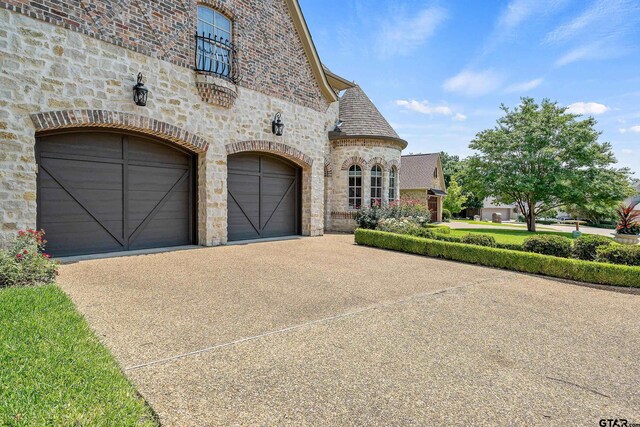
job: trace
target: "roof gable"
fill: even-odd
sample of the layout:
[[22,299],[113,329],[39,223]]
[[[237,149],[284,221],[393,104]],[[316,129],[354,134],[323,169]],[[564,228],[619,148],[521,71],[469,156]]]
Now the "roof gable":
[[[401,190],[418,189],[427,189],[434,188],[444,190],[443,176],[439,153],[432,153],[428,154],[424,154],[401,156],[400,186]],[[438,176],[434,177],[434,171],[438,169]]]
[[299,4],[298,0],[285,0],[297,32],[312,70],[314,76],[322,93],[329,102],[334,102],[338,100],[337,96],[329,83],[313,41],[305,19]]

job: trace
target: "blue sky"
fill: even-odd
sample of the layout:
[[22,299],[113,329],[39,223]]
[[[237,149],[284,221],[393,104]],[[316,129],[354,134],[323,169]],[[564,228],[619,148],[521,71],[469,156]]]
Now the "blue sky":
[[468,144],[478,131],[495,126],[500,104],[516,106],[521,96],[553,99],[577,113],[593,115],[598,121],[597,129],[603,132],[601,140],[611,142],[620,165],[630,167],[640,179],[640,0],[538,0],[484,1],[336,0],[299,0],[321,58],[330,69],[349,80],[354,80],[363,88],[400,135],[410,143],[406,153],[445,151],[463,156],[470,154]]

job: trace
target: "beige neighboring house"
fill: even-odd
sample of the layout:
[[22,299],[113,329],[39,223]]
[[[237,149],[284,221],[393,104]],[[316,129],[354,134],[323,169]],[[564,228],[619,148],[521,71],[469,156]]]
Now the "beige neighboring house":
[[402,156],[401,160],[402,170],[402,178],[400,182],[400,196],[403,198],[410,198],[424,201],[432,212],[432,222],[441,222],[442,218],[443,200],[447,193],[442,169],[442,165],[439,153],[432,153],[428,154],[416,154]]
[[483,221],[491,221],[494,213],[499,213],[502,217],[502,221],[509,221],[517,219],[518,211],[517,207],[511,205],[505,204],[501,204],[495,201],[494,197],[487,197],[483,202],[483,208],[480,209],[480,216]]

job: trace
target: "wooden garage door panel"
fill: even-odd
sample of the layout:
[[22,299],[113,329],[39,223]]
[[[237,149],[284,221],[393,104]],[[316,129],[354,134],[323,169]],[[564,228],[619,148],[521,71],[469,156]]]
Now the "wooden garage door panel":
[[148,140],[134,137],[129,137],[128,142],[128,155],[130,161],[140,161],[161,163],[165,165],[180,165],[188,167],[190,163],[190,156],[185,153],[181,153],[172,147],[152,142]]
[[229,157],[228,166],[228,237],[230,241],[292,235],[299,233],[299,186],[297,169],[288,162],[269,156],[249,153]]
[[[38,178],[38,226],[46,230],[49,250],[56,256],[189,244],[193,242],[193,202],[191,158],[184,152],[150,140],[114,134],[81,133],[59,135],[39,139],[37,149],[40,172]],[[105,143],[105,147],[94,145],[96,141]],[[143,156],[145,149],[150,155]],[[137,159],[131,160],[132,152]]]
[[86,156],[90,157],[94,156],[106,159],[122,159],[122,135],[113,133],[66,133],[46,137],[46,144],[40,147],[40,154],[43,156],[47,154],[64,154],[76,156]]
[[255,239],[260,237],[259,226],[254,226],[245,215],[233,198],[228,198],[228,240],[233,241]]
[[[81,222],[65,223],[64,222],[48,224],[46,229],[47,251],[57,257],[87,253],[113,252],[122,250],[122,245],[107,232],[101,225],[94,221],[85,221]],[[112,228],[122,227],[122,221],[115,222],[106,222],[105,225]]]

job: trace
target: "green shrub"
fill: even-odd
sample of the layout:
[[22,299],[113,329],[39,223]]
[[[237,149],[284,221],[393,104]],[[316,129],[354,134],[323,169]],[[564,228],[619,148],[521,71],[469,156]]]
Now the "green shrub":
[[559,278],[608,285],[635,287],[640,287],[640,268],[622,265],[616,265],[572,259],[560,258],[532,253],[518,252],[508,250],[440,241],[404,235],[393,234],[370,230],[357,230],[355,234],[355,240],[357,244],[447,259],[534,274],[539,274]]
[[448,222],[451,220],[452,216],[452,215],[451,211],[447,209],[443,209],[442,212],[442,218],[444,222]]
[[450,227],[444,225],[440,225],[428,224],[425,227],[432,230],[437,233],[448,234],[452,233]]
[[491,247],[496,247],[496,242],[494,237],[489,235],[481,234],[477,234],[468,234],[462,237],[462,243],[482,246]]
[[613,240],[604,236],[594,235],[583,235],[575,240],[573,246],[573,257],[579,259],[590,261],[595,261],[597,254],[597,248],[604,247],[614,244]]
[[392,218],[396,219],[411,218],[422,227],[430,222],[430,213],[424,204],[418,201],[406,199],[402,199],[386,205],[374,204],[370,207],[363,207],[355,213],[354,218],[360,228],[371,229],[376,229],[380,220]]
[[632,266],[640,266],[640,246],[634,246],[618,244],[606,246],[597,249],[596,260],[602,262]]
[[497,242],[496,245],[497,248],[518,251],[524,251],[523,245],[522,244],[514,243],[505,243]]
[[548,235],[536,235],[529,237],[524,241],[523,246],[524,251],[546,255],[550,255],[558,257],[567,258],[571,257],[572,247],[572,243],[570,239],[561,236],[553,235]]
[[47,241],[43,239],[44,231],[29,230],[25,231],[20,231],[17,236],[9,245],[7,249],[0,251],[0,288],[12,286],[28,286],[48,283],[52,282],[57,274],[57,263],[51,260],[48,254],[44,253],[44,246]]

